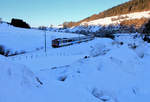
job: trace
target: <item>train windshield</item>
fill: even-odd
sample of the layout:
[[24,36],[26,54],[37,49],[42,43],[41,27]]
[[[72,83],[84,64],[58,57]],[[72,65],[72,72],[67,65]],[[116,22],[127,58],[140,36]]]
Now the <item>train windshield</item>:
[[59,43],[59,41],[57,40],[52,40],[52,45],[58,45]]

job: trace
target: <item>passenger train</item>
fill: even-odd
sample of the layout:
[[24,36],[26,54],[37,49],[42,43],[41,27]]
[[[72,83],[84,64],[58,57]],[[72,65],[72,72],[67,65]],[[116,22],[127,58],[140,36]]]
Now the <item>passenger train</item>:
[[94,39],[94,36],[83,36],[81,37],[66,38],[59,38],[52,40],[52,47],[55,48],[66,46],[71,45],[77,43],[79,43],[89,41]]

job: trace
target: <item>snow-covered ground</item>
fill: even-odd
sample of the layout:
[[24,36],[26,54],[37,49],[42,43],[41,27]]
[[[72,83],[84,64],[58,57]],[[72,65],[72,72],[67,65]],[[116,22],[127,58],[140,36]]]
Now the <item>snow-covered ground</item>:
[[149,64],[150,54],[150,44],[142,40],[140,36],[135,37],[134,35],[119,36],[119,34],[114,40],[106,38],[96,38],[91,41],[64,47],[58,48],[51,48],[51,39],[59,37],[64,37],[80,36],[75,34],[67,34],[61,33],[47,32],[48,41],[47,44],[47,51],[45,54],[44,49],[37,51],[33,50],[40,47],[43,47],[43,41],[44,32],[42,31],[17,28],[3,24],[4,25],[0,25],[0,44],[13,51],[17,50],[18,51],[24,50],[29,52],[24,54],[10,57],[6,57],[0,56],[0,102],[63,102],[149,102],[150,90],[150,84],[149,80],[150,74]]
[[[43,49],[44,51],[45,39],[45,31],[33,29],[31,30],[32,29],[27,29],[17,28],[12,26],[5,23],[1,24],[0,25],[0,45],[4,46],[4,47],[7,52],[7,50],[11,51],[9,53],[10,55],[15,53],[26,52],[30,52]],[[52,47],[51,48],[51,43],[52,39],[59,38],[57,37],[62,38],[75,37],[80,35],[66,33],[62,33],[48,32],[47,30],[46,34],[47,42],[47,49],[51,49]]]
[[115,25],[116,24],[120,24],[121,21],[135,19],[146,18],[150,18],[150,11],[146,11],[142,12],[138,12],[127,14],[116,16],[107,17],[95,20],[87,22],[84,22],[80,24],[82,25],[86,25],[84,24],[89,25],[102,25],[100,26],[106,25],[110,25],[111,24]]
[[[112,32],[116,34],[117,33],[131,33],[140,32],[138,33],[142,32],[142,29],[139,28],[138,31],[135,24],[135,27],[131,28],[128,26],[127,25],[125,29],[124,27],[125,27],[124,25],[120,25],[121,22],[127,20],[140,19],[144,18],[145,19],[150,19],[150,11],[145,11],[143,12],[138,12],[126,14],[115,16],[108,17],[102,18],[95,20],[87,22],[86,21],[81,23],[79,26],[74,26],[70,28],[51,28],[47,29],[50,31],[57,32],[76,33],[85,34],[89,34],[89,35],[94,33],[95,35],[95,33],[99,36],[105,33],[110,33]],[[139,26],[138,24],[137,26]]]

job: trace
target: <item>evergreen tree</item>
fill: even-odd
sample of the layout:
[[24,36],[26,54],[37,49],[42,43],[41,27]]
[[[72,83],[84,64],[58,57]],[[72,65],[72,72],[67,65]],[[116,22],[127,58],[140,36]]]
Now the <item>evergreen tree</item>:
[[145,34],[150,34],[150,19],[145,25],[143,32]]
[[30,28],[29,24],[28,24],[22,20],[20,19],[14,19],[14,17],[11,21],[11,25],[15,26],[16,27],[26,28]]

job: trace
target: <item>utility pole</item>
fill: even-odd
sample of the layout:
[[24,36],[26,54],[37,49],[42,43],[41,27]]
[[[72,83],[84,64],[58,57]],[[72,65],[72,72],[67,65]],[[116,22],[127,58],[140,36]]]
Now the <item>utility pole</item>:
[[80,32],[79,35],[79,44],[81,39],[80,38]]
[[46,39],[47,41],[46,36],[46,29],[44,30],[45,40],[45,54],[47,50],[46,47]]

